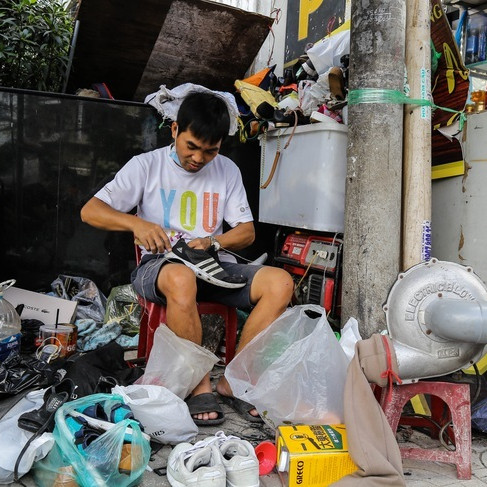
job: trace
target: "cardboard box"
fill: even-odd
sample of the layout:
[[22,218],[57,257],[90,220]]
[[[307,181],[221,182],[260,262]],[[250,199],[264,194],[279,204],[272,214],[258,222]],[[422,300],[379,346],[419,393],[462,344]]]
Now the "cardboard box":
[[327,487],[341,478],[357,470],[356,466],[348,453],[348,446],[345,425],[339,424],[335,425],[311,425],[279,426],[276,435],[278,471],[284,487]]
[[56,322],[57,309],[59,313],[58,323],[74,323],[76,316],[77,301],[71,301],[59,298],[14,287],[10,287],[4,291],[3,295],[6,300],[16,307],[20,304],[24,305],[21,315],[21,319],[35,319],[40,321],[46,325],[54,325]]

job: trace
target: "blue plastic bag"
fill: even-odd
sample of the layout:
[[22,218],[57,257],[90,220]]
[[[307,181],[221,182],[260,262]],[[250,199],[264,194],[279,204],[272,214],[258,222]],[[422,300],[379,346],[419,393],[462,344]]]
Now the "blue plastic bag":
[[41,487],[50,487],[56,482],[65,481],[71,478],[81,487],[125,487],[136,484],[142,476],[149,461],[151,450],[148,437],[142,432],[138,421],[131,419],[123,419],[104,432],[95,426],[96,420],[84,426],[75,426],[80,423],[73,420],[73,416],[98,403],[102,407],[101,416],[105,413],[109,420],[115,405],[125,404],[122,396],[110,394],[93,394],[65,404],[56,412],[54,434],[55,444],[48,456],[34,465],[34,477],[37,485]]
[[476,404],[472,406],[471,417],[471,422],[473,427],[482,432],[487,433],[487,398],[484,398]]

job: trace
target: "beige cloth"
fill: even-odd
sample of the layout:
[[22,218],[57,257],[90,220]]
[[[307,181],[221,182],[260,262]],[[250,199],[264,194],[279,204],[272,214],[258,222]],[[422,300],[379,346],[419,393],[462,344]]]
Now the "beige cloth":
[[[399,486],[405,486],[400,450],[394,435],[380,405],[374,395],[369,382],[376,383],[382,387],[386,386],[391,375],[385,372],[390,368],[392,373],[398,375],[397,361],[392,343],[388,337],[376,334],[367,339],[357,342],[354,357],[348,367],[344,393],[344,416],[348,439],[349,451],[354,461],[358,467],[357,471],[332,484],[338,487],[350,487],[360,485],[360,487]],[[387,358],[387,347],[390,352],[390,359]]]

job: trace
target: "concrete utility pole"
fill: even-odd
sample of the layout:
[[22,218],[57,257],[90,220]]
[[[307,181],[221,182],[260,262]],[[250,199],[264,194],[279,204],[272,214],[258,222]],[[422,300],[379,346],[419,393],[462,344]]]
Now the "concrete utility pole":
[[[403,105],[394,103],[360,103],[349,106],[349,143],[346,187],[342,311],[342,324],[350,317],[356,317],[363,339],[385,328],[385,316],[382,307],[399,272],[401,232],[401,201]],[[349,90],[383,89],[403,91],[404,78],[405,24],[406,3],[402,0],[351,0],[351,34]]]
[[[431,259],[431,108],[406,105],[404,117],[404,156],[403,179],[403,227],[402,250],[402,270],[406,270],[414,265]],[[408,82],[410,89],[410,97],[417,99],[431,99],[431,78],[430,19],[431,7],[429,1],[419,0],[406,0],[406,49],[405,53]]]

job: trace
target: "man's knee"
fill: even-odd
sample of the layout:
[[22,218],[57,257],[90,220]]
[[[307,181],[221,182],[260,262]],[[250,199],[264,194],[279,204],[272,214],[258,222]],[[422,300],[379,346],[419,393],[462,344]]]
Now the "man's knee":
[[184,265],[180,264],[166,264],[160,271],[157,282],[159,290],[168,298],[175,295],[181,297],[181,298],[186,297],[191,299],[195,298],[197,289],[196,284],[196,277],[193,271]]
[[287,306],[291,300],[294,289],[294,283],[290,274],[283,269],[275,267],[265,266],[254,276],[253,287],[258,299],[268,296],[272,298],[279,306]]

